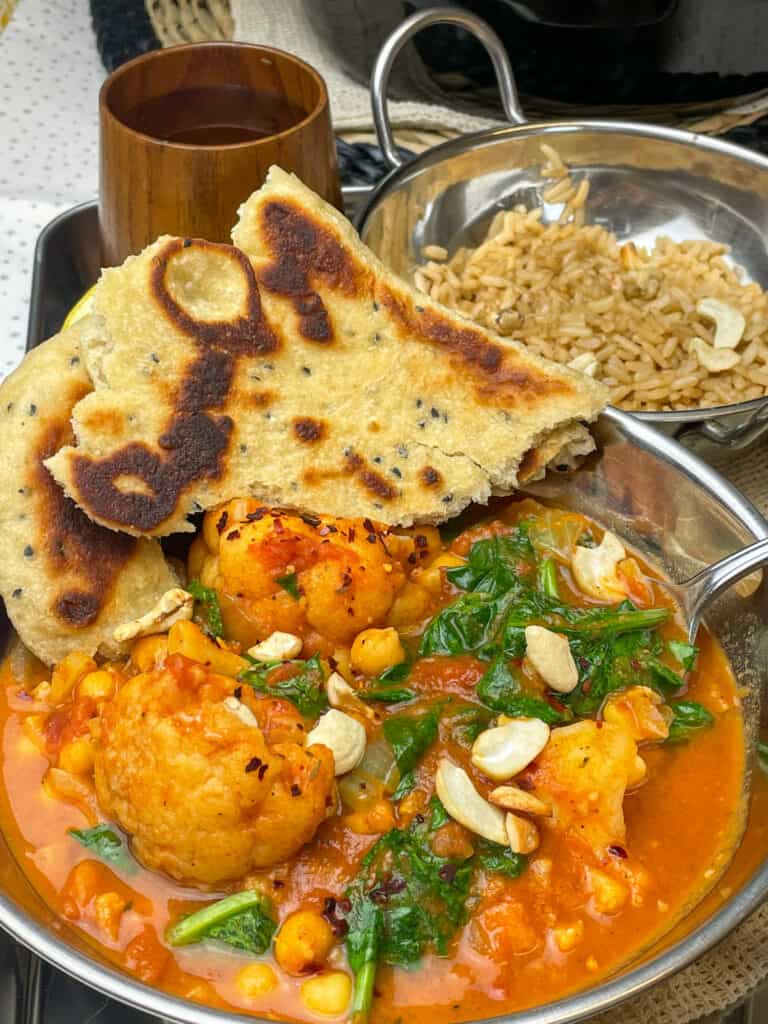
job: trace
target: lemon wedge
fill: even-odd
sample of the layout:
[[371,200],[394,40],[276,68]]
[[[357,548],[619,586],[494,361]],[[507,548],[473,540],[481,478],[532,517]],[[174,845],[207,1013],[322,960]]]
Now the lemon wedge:
[[96,286],[94,285],[86,291],[69,311],[62,325],[62,329],[68,328],[91,312],[93,304],[93,295]]

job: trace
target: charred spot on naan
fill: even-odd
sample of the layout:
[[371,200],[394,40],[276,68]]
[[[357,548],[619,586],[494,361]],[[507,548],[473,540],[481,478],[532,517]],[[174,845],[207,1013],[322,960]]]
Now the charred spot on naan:
[[[110,532],[92,522],[59,487],[42,463],[72,438],[70,422],[68,417],[50,424],[39,444],[27,484],[37,496],[38,512],[38,529],[35,547],[49,563],[54,575],[64,579],[79,579],[82,583],[68,589],[56,597],[50,610],[65,627],[80,628],[93,624],[109,599],[116,577],[136,547],[136,538]],[[87,390],[80,389],[80,394],[73,396],[71,405]]]
[[421,483],[426,487],[431,488],[439,486],[442,478],[438,470],[431,466],[427,465],[421,469],[419,476]]
[[294,418],[292,426],[295,437],[301,442],[310,444],[318,442],[324,439],[327,435],[328,431],[327,425],[324,421],[308,416]]
[[[260,296],[253,268],[246,255],[234,246],[194,239],[170,239],[153,258],[150,279],[150,291],[173,325],[192,338],[202,348],[211,347],[233,355],[259,355],[276,351],[279,346],[278,336],[262,315]],[[223,258],[236,266],[242,275],[244,288],[241,312],[227,320],[207,320],[192,316],[172,295],[166,280],[174,257],[193,250],[197,253],[210,254],[216,258]]]
[[291,299],[299,319],[299,332],[308,340],[325,343],[334,341],[333,328],[326,306],[313,286],[316,280],[340,294],[353,297],[369,289],[369,273],[361,262],[355,259],[334,234],[298,206],[286,200],[276,200],[265,203],[260,213],[263,233],[272,261],[259,272],[259,282],[270,291]]
[[538,403],[543,398],[555,398],[573,391],[573,385],[550,376],[543,372],[530,369],[517,359],[513,349],[490,340],[484,332],[469,325],[460,327],[437,310],[416,304],[410,297],[396,293],[385,283],[377,288],[377,300],[390,314],[402,339],[414,339],[434,345],[449,352],[461,360],[464,370],[469,369],[473,376],[477,393],[486,401],[505,407],[523,405],[529,400]]

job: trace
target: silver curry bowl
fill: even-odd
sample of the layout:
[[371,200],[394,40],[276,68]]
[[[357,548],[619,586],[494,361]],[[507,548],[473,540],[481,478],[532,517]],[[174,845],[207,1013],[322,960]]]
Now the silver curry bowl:
[[[684,579],[708,563],[768,534],[768,524],[734,488],[689,450],[629,415],[609,409],[595,425],[598,451],[571,475],[555,475],[535,486],[530,493],[588,514],[616,532],[672,579]],[[171,997],[136,980],[107,963],[79,932],[53,913],[31,887],[4,838],[0,834],[0,926],[41,957],[95,989],[164,1020],[192,1024],[252,1023],[260,1018],[223,1012]],[[735,887],[727,900],[681,925],[681,937],[664,948],[641,951],[641,957],[600,985],[550,1004],[497,1019],[514,1020],[515,1024],[565,1024],[589,1017],[639,993],[681,969],[722,939],[768,897],[768,862]],[[707,622],[726,649],[738,680],[751,694],[744,704],[749,742],[753,744],[760,711],[760,695],[768,690],[768,587],[764,584],[747,596],[734,587],[713,605]],[[749,778],[745,782],[745,807],[749,799]]]
[[[530,208],[544,206],[545,220],[556,219],[562,207],[545,205],[542,195],[552,183],[541,179],[542,142],[554,147],[578,178],[583,171],[591,183],[585,223],[601,225],[620,240],[651,248],[657,236],[718,242],[730,246],[729,261],[745,269],[745,278],[768,288],[768,157],[719,139],[674,128],[616,120],[526,122],[506,52],[496,34],[480,19],[455,8],[430,8],[404,21],[383,47],[372,74],[371,95],[374,119],[383,155],[393,170],[372,192],[355,220],[363,240],[396,273],[409,280],[415,267],[425,262],[423,247],[437,244],[452,253],[462,246],[474,247],[481,243],[496,212],[521,203]],[[436,146],[406,162],[395,144],[387,112],[387,87],[394,60],[412,36],[433,24],[449,22],[475,35],[488,51],[496,72],[504,111],[511,125],[456,138]],[[747,449],[768,431],[768,396],[748,401],[704,409],[635,413],[642,419],[707,456],[727,448]]]

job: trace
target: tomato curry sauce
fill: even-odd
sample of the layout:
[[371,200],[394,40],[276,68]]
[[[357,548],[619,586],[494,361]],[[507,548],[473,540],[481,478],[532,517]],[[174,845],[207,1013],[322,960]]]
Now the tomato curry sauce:
[[127,655],[97,662],[75,651],[50,672],[17,647],[3,665],[1,824],[17,861],[45,902],[111,961],[150,985],[208,1005],[300,1020],[426,1021],[438,1006],[442,1019],[458,1021],[500,1014],[556,999],[595,983],[647,949],[720,879],[742,834],[745,743],[738,690],[720,646],[702,628],[699,650],[687,646],[681,617],[646,565],[584,516],[520,500],[447,540],[434,528],[388,529],[367,521],[300,516],[241,499],[207,515],[186,566],[195,611],[137,632]]

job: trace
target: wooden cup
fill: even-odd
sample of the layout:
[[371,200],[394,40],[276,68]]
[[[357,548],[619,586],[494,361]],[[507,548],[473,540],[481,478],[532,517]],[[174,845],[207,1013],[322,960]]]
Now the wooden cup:
[[[262,184],[272,163],[296,173],[310,188],[339,207],[341,199],[327,92],[323,79],[313,68],[295,56],[273,48],[237,43],[210,42],[191,44],[150,52],[121,66],[104,82],[99,99],[101,132],[99,213],[102,266],[117,265],[162,234],[205,238],[228,243],[239,205]],[[300,108],[300,120],[274,135],[226,145],[201,145],[175,142],[138,131],[127,123],[139,105],[168,94],[222,86],[251,90],[263,101],[267,93]]]

